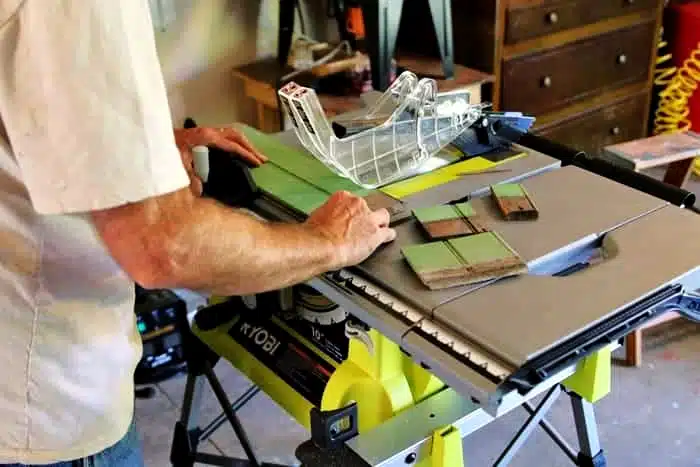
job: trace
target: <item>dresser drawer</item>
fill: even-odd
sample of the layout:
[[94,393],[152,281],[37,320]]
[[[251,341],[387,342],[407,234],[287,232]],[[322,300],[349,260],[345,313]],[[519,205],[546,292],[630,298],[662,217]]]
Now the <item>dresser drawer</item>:
[[642,94],[609,105],[578,116],[557,125],[541,129],[535,129],[534,132],[539,135],[568,146],[585,151],[591,155],[599,154],[604,146],[643,137],[646,133],[645,120],[646,95]]
[[656,7],[661,0],[517,0],[513,0],[506,11],[505,30],[505,42],[509,44],[528,39],[536,38],[560,31],[574,28],[635,12],[650,10]]
[[577,101],[620,86],[647,80],[655,35],[654,22],[650,22],[586,39],[543,52],[508,60],[503,64],[502,81],[502,96],[501,107],[505,110],[526,112],[536,115],[564,107]]

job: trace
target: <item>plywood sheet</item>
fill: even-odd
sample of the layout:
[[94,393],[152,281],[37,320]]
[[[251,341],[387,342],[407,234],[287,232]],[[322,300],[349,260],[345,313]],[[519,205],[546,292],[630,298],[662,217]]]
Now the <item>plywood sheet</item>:
[[300,213],[307,214],[311,212],[325,202],[328,197],[327,193],[282,169],[273,164],[267,163],[251,171],[252,176],[256,184],[273,198],[287,206],[292,208]]
[[332,172],[322,163],[301,147],[287,144],[276,136],[263,133],[249,126],[241,125],[239,127],[254,146],[268,157],[271,163],[302,179],[328,193],[332,193],[336,191],[348,191],[363,196],[367,193],[367,190],[355,184],[351,180],[337,175]]
[[533,276],[521,276],[494,283],[437,308],[434,313],[434,319],[451,328],[466,338],[493,351],[514,364],[519,364],[608,317],[613,311],[634,301],[694,269],[700,275],[700,215],[672,206],[667,206],[617,229],[607,236],[606,245],[613,254],[610,259],[567,277]]

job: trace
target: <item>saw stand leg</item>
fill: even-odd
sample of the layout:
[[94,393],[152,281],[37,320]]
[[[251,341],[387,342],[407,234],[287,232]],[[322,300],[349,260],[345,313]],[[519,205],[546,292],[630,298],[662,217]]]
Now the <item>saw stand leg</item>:
[[[253,385],[232,404],[213,369],[219,358],[192,333],[187,322],[180,320],[183,347],[187,360],[188,372],[180,419],[175,425],[170,458],[173,467],[193,467],[195,463],[220,466],[253,467],[287,467],[279,465],[259,462],[256,457],[246,433],[237,416],[237,411],[252,399],[261,389]],[[227,421],[230,423],[248,459],[236,459],[230,457],[197,452],[198,444],[204,441]],[[198,425],[199,411],[205,382],[208,382],[223,411],[220,415],[203,428]]]
[[[528,401],[523,406],[530,414],[529,418],[497,460],[493,466],[503,467],[509,464],[535,428],[539,425],[562,450],[575,465],[582,467],[605,467],[607,463],[599,441],[593,404],[609,393],[611,377],[611,348],[605,348],[584,359],[579,365],[576,372],[563,383],[552,388],[544,397],[536,409]],[[548,421],[544,418],[562,392],[567,393],[570,397],[579,446],[579,452],[575,451]]]

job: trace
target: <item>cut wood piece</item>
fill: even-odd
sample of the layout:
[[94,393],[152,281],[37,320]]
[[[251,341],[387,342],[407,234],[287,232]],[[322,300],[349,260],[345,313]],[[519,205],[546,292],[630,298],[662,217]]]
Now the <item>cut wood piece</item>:
[[463,279],[465,275],[465,270],[464,265],[456,255],[454,251],[444,242],[435,242],[433,243],[405,246],[401,251],[403,256],[421,281],[429,288],[435,290],[463,284]]
[[523,186],[517,183],[501,183],[503,184],[492,185],[491,188],[492,195],[499,209],[506,220],[535,220],[540,216],[531,198]]
[[467,235],[472,233],[470,226],[466,223],[461,213],[452,205],[439,205],[429,207],[413,209],[413,214],[429,237],[434,240],[449,238],[457,236]]
[[490,230],[485,220],[481,216],[477,214],[470,202],[455,204],[455,208],[464,216],[472,234],[475,234],[489,231]]
[[477,283],[492,279],[516,275],[527,272],[527,266],[520,256],[495,232],[487,232],[479,234],[472,235],[446,241],[403,247],[402,254],[421,281],[429,288],[434,290]]
[[461,203],[454,205],[442,205],[425,208],[418,208],[413,211],[414,215],[430,238],[434,240],[445,239],[475,234],[488,230],[483,222],[469,203]]
[[434,221],[421,224],[424,229],[431,239],[437,240],[461,236],[470,235],[473,233],[471,227],[464,218],[459,217],[454,219]]
[[486,232],[475,235],[449,240],[448,244],[455,251],[467,268],[470,282],[474,282],[520,274],[527,271],[527,265],[519,255],[495,232]]

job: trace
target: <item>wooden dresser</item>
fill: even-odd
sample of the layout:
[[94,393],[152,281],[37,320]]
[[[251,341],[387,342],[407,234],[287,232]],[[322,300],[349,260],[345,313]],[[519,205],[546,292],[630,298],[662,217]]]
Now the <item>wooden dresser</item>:
[[[527,112],[537,117],[535,132],[554,140],[596,154],[604,146],[645,136],[647,132],[654,63],[661,24],[664,0],[452,0],[455,62],[495,75],[494,85],[484,96],[484,100],[492,100],[495,109]],[[399,50],[433,55],[435,44],[429,40],[433,35],[428,22],[420,20],[422,8],[418,8],[420,1],[405,3],[398,43]]]

